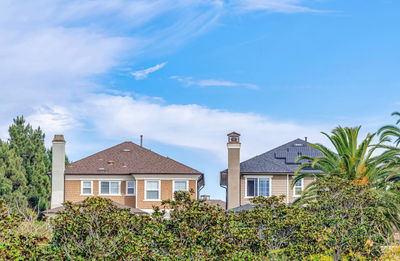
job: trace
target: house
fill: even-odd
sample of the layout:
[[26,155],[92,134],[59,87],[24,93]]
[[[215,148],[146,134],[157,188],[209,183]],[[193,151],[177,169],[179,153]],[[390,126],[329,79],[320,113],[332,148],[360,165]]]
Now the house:
[[[220,185],[228,190],[226,198],[227,204],[227,209],[246,209],[251,208],[250,203],[250,199],[256,196],[270,196],[274,195],[278,196],[282,195],[286,195],[286,203],[292,203],[296,198],[300,196],[305,187],[313,181],[313,178],[306,178],[297,182],[292,189],[292,183],[295,171],[302,162],[295,162],[299,156],[304,155],[315,157],[322,156],[321,152],[314,148],[309,146],[308,140],[297,139],[271,150],[242,162],[240,162],[240,150],[241,146],[239,133],[233,132],[228,134],[228,141],[227,145],[228,151],[228,169],[224,170],[220,172]],[[318,170],[310,169],[306,169],[307,172],[315,172]]]
[[54,209],[61,208],[64,201],[70,201],[75,203],[83,201],[87,197],[97,196],[111,199],[120,208],[130,208],[132,212],[137,213],[141,212],[152,213],[152,206],[161,206],[161,200],[172,199],[174,191],[194,191],[191,197],[196,200],[199,196],[199,192],[204,186],[204,175],[198,171],[174,160],[156,153],[132,142],[125,142],[99,152],[65,166],[65,141],[63,135],[55,135],[52,144],[52,180],[51,209],[47,212],[52,213]]

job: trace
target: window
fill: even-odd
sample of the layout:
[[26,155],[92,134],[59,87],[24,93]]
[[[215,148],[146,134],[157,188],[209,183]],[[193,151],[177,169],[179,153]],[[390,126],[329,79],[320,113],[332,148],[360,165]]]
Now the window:
[[247,197],[264,196],[266,197],[270,196],[270,191],[271,179],[269,178],[246,178],[247,193],[246,194]]
[[118,181],[101,181],[100,184],[100,195],[120,195],[120,182]]
[[145,184],[145,192],[146,196],[145,199],[148,200],[160,200],[160,182],[157,180],[149,181],[148,179]]
[[92,181],[82,181],[81,184],[81,194],[84,195],[90,195],[94,194],[92,192],[92,183],[93,185]]
[[177,191],[188,191],[188,186],[187,181],[174,181],[174,192]]
[[135,182],[133,181],[126,181],[126,195],[135,195]]
[[297,181],[294,186],[294,196],[297,197],[301,196],[301,195],[303,191],[303,179],[301,179]]

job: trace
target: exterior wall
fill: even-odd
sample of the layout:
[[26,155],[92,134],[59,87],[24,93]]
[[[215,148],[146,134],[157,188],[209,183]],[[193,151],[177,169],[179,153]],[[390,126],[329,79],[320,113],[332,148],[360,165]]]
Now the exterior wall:
[[[65,201],[77,202],[82,201],[88,197],[93,196],[99,196],[104,198],[108,198],[118,203],[135,208],[151,210],[153,206],[161,206],[161,200],[172,199],[173,195],[173,180],[188,180],[188,189],[196,192],[190,195],[192,199],[197,199],[197,181],[195,178],[191,177],[187,179],[183,178],[169,178],[164,177],[159,179],[155,178],[150,180],[160,180],[161,198],[159,201],[145,201],[145,190],[144,185],[145,179],[136,180],[136,196],[126,195],[126,181],[135,179],[131,175],[122,176],[99,176],[81,175],[77,176],[67,175],[65,182]],[[99,195],[99,185],[100,181],[117,181],[121,182],[121,195]],[[81,195],[81,185],[82,180],[87,181],[93,181],[93,195]],[[150,179],[148,176],[146,179]]]
[[[136,196],[126,196],[126,181],[121,181],[121,196],[111,196],[99,195],[99,181],[93,179],[93,196],[100,196],[104,198],[108,198],[115,202],[131,207],[136,208]],[[65,180],[65,201],[77,202],[82,201],[88,197],[91,197],[85,195],[81,195],[81,180]]]
[[[161,201],[163,200],[172,199],[173,195],[173,180],[160,180],[161,186],[161,194],[160,192],[161,199],[157,201],[158,200],[150,200],[152,201],[145,200],[145,180],[137,180],[137,194],[136,192],[137,198],[137,208],[142,209],[146,209],[151,210],[153,206],[161,206]],[[189,190],[193,189],[196,193],[190,195],[192,199],[196,199],[197,195],[197,180],[189,180],[189,187],[188,185]],[[152,179],[155,180],[157,179]]]
[[[292,187],[292,183],[294,175],[292,174],[273,174],[268,173],[264,174],[248,175],[249,176],[271,176],[271,195],[279,196],[282,195],[286,195],[285,201],[288,203],[292,203],[296,198],[293,191]],[[240,189],[241,199],[241,205],[251,204],[250,199],[245,197],[246,193],[245,188],[246,190],[245,177],[247,175],[241,175]],[[306,178],[303,182],[303,190],[313,181],[313,178]]]

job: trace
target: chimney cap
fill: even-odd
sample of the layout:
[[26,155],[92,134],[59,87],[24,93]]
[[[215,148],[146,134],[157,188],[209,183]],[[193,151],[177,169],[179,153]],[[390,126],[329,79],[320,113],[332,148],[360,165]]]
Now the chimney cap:
[[60,134],[56,134],[55,136],[54,134],[53,142],[65,142],[64,135]]
[[228,134],[226,135],[228,136],[240,136],[240,134],[236,132],[232,132]]

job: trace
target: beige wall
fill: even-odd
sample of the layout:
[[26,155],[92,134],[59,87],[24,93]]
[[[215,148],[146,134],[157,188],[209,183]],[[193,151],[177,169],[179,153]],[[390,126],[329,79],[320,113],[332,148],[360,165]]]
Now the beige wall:
[[[289,199],[289,203],[292,203],[295,199],[295,197],[293,197],[293,191],[292,187],[293,175],[289,175],[289,180],[287,180],[288,176],[287,174],[259,174],[255,175],[247,175],[248,176],[271,176],[271,194],[277,196],[284,195],[286,196],[285,201],[286,203],[287,201],[287,196]],[[249,204],[251,203],[249,199],[245,197],[245,191],[246,187],[245,182],[245,177],[246,175],[242,175],[241,178],[241,184],[240,189],[241,193],[241,205]],[[310,184],[313,180],[312,178],[306,178],[303,184],[303,188]],[[286,194],[289,189],[289,195]]]
[[[77,202],[82,201],[89,196],[81,196],[81,180],[65,180],[65,201]],[[115,202],[128,206],[136,208],[136,196],[129,196],[125,195],[126,191],[126,181],[121,181],[121,196],[106,196],[102,195],[101,197],[105,198],[109,198]],[[93,196],[99,196],[99,181],[93,181]]]
[[[138,201],[137,199],[138,208],[143,209],[152,209],[153,206],[161,206],[161,201],[163,200],[172,199],[173,195],[173,180],[160,180],[161,184],[161,197],[160,201],[146,201],[145,198],[145,180],[138,180],[137,183],[137,193]],[[191,194],[191,199],[196,199],[197,195],[197,181],[195,180],[189,180],[189,190],[193,189],[192,190],[196,193]]]
[[[121,196],[108,196],[100,195],[104,198],[108,198],[116,202],[128,206],[136,208],[145,209],[152,209],[153,205],[157,206],[161,206],[161,201],[144,201],[144,180],[137,180],[136,193],[136,196],[131,196],[126,195],[126,181],[121,181]],[[88,197],[81,195],[81,180],[65,180],[65,201],[77,202],[82,201]],[[173,184],[173,180],[161,180],[161,200],[171,199],[173,195]],[[189,180],[189,190],[193,190],[195,193],[191,194],[191,199],[196,199],[197,195],[197,180]],[[99,181],[95,180],[93,182],[93,196],[99,196]],[[137,195],[137,207],[136,204],[136,197]]]

